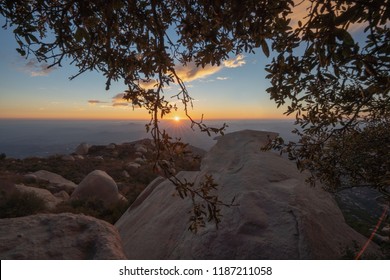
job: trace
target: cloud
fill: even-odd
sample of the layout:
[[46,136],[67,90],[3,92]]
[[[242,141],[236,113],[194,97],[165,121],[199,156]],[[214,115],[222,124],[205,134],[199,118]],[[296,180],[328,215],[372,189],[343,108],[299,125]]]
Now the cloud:
[[245,57],[241,54],[236,57],[225,61],[223,63],[225,67],[230,68],[235,68],[240,67],[246,64],[246,61],[244,59]]
[[112,97],[111,102],[98,100],[96,99],[92,99],[87,101],[89,105],[103,104],[99,106],[102,108],[117,107],[124,107],[129,106],[130,103],[126,101],[123,97],[124,97],[125,93],[119,93]]
[[216,73],[222,69],[222,67],[220,66],[216,66],[206,65],[204,68],[200,67],[196,67],[195,63],[190,62],[192,63],[189,63],[184,66],[179,65],[181,66],[176,67],[176,74],[185,82],[193,81],[197,79],[201,79]]
[[92,105],[105,103],[109,103],[108,102],[97,100],[88,100],[88,103]]
[[45,63],[41,63],[39,62],[35,59],[30,59],[21,69],[22,69],[22,71],[27,73],[32,77],[46,76],[50,74],[54,69],[55,71],[55,67],[48,68],[49,66],[49,64]]
[[129,106],[130,103],[125,100],[124,97],[125,93],[118,93],[120,94],[116,94],[112,99],[112,106],[115,107],[124,107]]
[[[290,26],[294,29],[298,28],[298,20],[299,22],[300,20],[303,25],[308,21],[309,17],[308,17],[312,3],[312,1],[311,1],[294,0],[294,6],[292,9],[291,19]],[[360,23],[355,23],[350,25],[348,29],[349,32],[353,33],[358,31],[362,29],[366,26],[366,23],[362,22]]]
[[127,106],[130,104],[123,102],[116,102],[111,105],[114,107],[122,107]]
[[223,80],[227,80],[230,78],[226,77],[218,77],[215,79],[223,81]]
[[124,103],[125,101],[124,97],[125,93],[118,93],[120,94],[116,94],[112,99],[112,103]]

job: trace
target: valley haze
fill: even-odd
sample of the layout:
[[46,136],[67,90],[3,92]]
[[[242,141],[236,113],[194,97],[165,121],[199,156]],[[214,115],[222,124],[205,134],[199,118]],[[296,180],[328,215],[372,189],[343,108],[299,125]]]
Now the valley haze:
[[[72,153],[79,144],[83,142],[93,145],[105,145],[111,143],[121,144],[122,143],[135,141],[146,138],[151,138],[150,133],[147,133],[145,126],[148,122],[147,120],[72,120],[28,119],[0,119],[0,153],[5,153],[7,157],[16,158],[24,158],[34,156],[44,157],[57,154],[67,154]],[[292,120],[263,120],[215,120],[205,121],[205,124],[216,127],[221,127],[225,122],[228,126],[224,132],[227,133],[247,129],[276,132],[288,140],[292,140],[295,136],[290,133],[294,127]],[[216,135],[209,136],[195,128],[191,129],[189,121],[183,120],[178,121],[170,120],[162,120],[161,127],[167,131],[172,137],[179,138],[184,142],[205,150],[209,150],[216,142],[214,139]]]

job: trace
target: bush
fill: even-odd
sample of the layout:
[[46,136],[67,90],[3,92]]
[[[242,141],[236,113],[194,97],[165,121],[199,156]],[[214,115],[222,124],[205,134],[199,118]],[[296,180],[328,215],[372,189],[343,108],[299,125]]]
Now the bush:
[[119,202],[115,205],[111,207],[104,206],[103,202],[99,200],[72,200],[70,201],[64,202],[58,205],[55,211],[57,213],[69,212],[76,214],[82,214],[94,217],[105,221],[109,223],[114,224],[122,215],[126,211],[129,206],[129,203],[123,202]]
[[44,200],[33,193],[24,193],[17,191],[7,196],[4,192],[1,193],[0,200],[0,218],[12,218],[26,216],[36,214],[40,212],[43,212],[47,210]]

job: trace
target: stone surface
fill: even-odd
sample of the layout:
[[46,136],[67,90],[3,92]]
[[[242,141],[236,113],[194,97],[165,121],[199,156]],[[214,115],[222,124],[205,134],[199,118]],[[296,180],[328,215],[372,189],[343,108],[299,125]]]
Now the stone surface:
[[[311,188],[304,182],[305,176],[297,171],[295,164],[271,152],[263,152],[259,149],[267,140],[267,135],[274,137],[275,133],[246,130],[229,134],[219,138],[217,143],[203,159],[200,172],[180,172],[178,177],[195,183],[195,187],[199,186],[206,174],[211,174],[218,185],[218,198],[225,202],[230,202],[234,196],[239,206],[221,208],[222,219],[218,231],[213,223],[209,223],[196,234],[188,231],[191,205],[190,199],[180,199],[175,193],[175,186],[168,180],[157,179],[149,185],[118,221],[116,225],[122,238],[125,251],[129,259],[338,259],[342,257],[347,246],[351,247],[355,240],[361,247],[366,239],[346,224],[342,214],[332,196],[318,188]],[[377,246],[371,243],[369,251],[377,253]]]
[[70,197],[68,193],[64,191],[61,191],[57,193],[52,194],[56,197],[56,198],[62,200],[60,201],[65,201],[69,200]]
[[90,147],[90,145],[86,143],[81,143],[80,145],[79,143],[79,147],[78,145],[75,151],[76,154],[84,156],[85,155],[87,155]]
[[107,145],[106,148],[110,150],[114,150],[116,148],[116,144],[115,143],[111,143]]
[[15,259],[27,259],[31,260],[54,259],[60,260],[83,259],[126,259],[117,230],[109,223],[87,216],[67,213],[65,214],[42,214],[18,218],[6,219],[0,219],[0,259],[4,260]]
[[381,232],[384,234],[390,235],[390,225],[386,225],[382,228]]
[[70,199],[93,200],[99,200],[103,201],[106,206],[110,206],[115,204],[123,200],[123,196],[119,194],[117,185],[115,181],[106,172],[99,170],[95,170],[88,174],[80,183],[72,194]]
[[146,163],[148,161],[146,159],[142,158],[137,158],[133,161],[136,163],[141,164],[141,165]]
[[136,148],[136,152],[138,152],[142,154],[146,154],[147,152],[147,148],[145,146],[141,145],[138,145],[134,148]]
[[62,160],[67,161],[75,161],[75,158],[71,155],[65,155],[61,157]]
[[68,180],[61,176],[55,173],[44,170],[40,170],[30,174],[34,175],[37,179],[37,181],[42,181],[50,183],[52,191],[54,192],[58,192],[62,190],[64,190],[69,193],[73,192],[77,185],[73,182],[69,180]]
[[61,199],[59,199],[46,189],[38,188],[22,185],[15,185],[15,187],[19,192],[24,193],[33,193],[37,196],[44,200],[46,204],[45,206],[49,209],[54,209],[59,202],[61,202]]
[[136,169],[141,167],[142,166],[138,163],[134,162],[130,162],[126,164],[126,168],[131,168],[129,169],[134,168]]

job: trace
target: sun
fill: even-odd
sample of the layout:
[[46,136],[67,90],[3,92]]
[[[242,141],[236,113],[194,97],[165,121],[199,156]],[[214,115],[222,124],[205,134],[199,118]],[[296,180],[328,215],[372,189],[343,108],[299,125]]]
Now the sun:
[[174,116],[173,119],[175,122],[178,122],[182,119],[178,116]]

